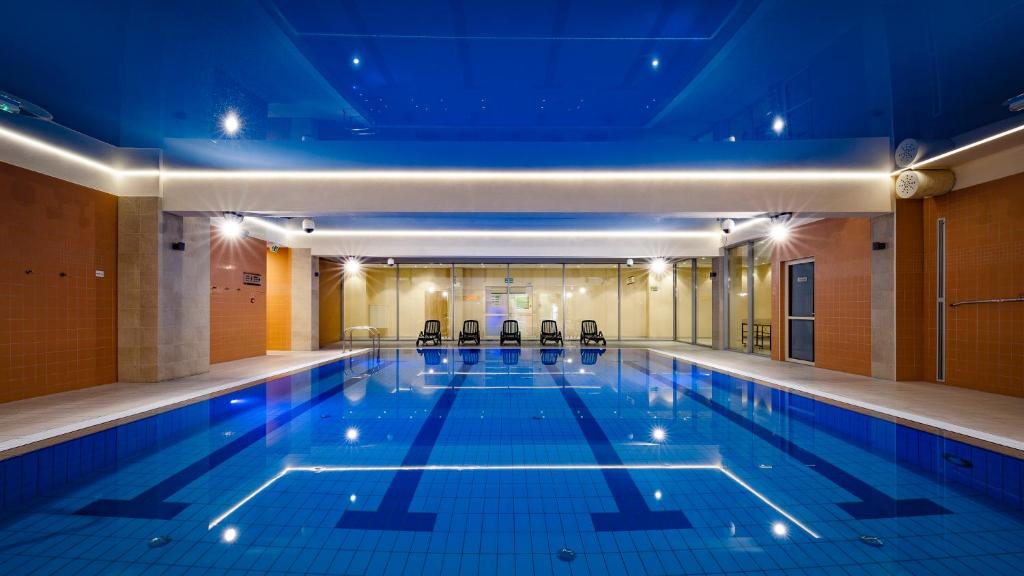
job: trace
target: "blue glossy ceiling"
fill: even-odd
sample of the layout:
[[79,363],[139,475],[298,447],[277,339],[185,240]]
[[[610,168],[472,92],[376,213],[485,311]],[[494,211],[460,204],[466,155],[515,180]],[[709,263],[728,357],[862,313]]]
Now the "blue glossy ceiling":
[[814,0],[522,0],[515,2],[455,0],[178,0],[49,0],[22,4],[0,17],[0,88],[50,109],[58,123],[116,145],[165,148],[168,140],[224,140],[218,119],[228,109],[240,112],[245,128],[235,139],[298,143],[335,140],[723,142],[888,137],[947,138],[1015,116],[1001,103],[1024,90],[1024,3],[1019,0],[928,0],[837,2]]
[[374,125],[459,126],[644,126],[698,73],[707,60],[723,46],[756,6],[757,1],[719,0],[645,2],[628,4],[610,0],[527,0],[505,3],[454,0],[447,2],[382,2],[373,0],[286,2],[267,2],[285,30],[326,79]]

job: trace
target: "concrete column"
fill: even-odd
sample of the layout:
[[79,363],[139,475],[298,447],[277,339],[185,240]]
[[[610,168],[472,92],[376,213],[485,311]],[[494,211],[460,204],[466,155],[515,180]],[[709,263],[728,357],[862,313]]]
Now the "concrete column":
[[160,199],[156,197],[118,197],[118,291],[117,295],[118,353],[118,380],[129,382],[147,382],[158,381],[157,366],[157,327],[158,247]]
[[873,243],[878,242],[885,243],[885,249],[871,251],[871,348],[872,376],[876,378],[895,379],[896,371],[896,329],[895,306],[895,271],[894,218],[893,214],[885,214],[871,218],[871,239]]
[[291,248],[291,294],[292,298],[291,321],[291,341],[293,350],[319,350],[319,283],[317,279],[319,272],[318,258],[311,256],[311,248]]
[[[128,382],[155,382],[208,371],[209,365],[209,218],[186,218],[162,212],[160,197],[120,197],[118,216],[118,380]],[[172,244],[185,241],[185,251],[175,250]]]

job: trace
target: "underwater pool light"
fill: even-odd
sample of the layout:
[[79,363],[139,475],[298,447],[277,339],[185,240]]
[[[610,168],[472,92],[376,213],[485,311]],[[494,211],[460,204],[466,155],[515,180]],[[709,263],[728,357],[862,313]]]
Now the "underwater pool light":
[[359,430],[355,427],[349,427],[345,433],[345,439],[350,443],[354,443],[358,441],[359,437]]
[[233,527],[228,527],[223,531],[222,536],[222,541],[229,544],[234,543],[237,539],[239,534],[237,529]]
[[664,428],[657,426],[652,429],[651,433],[651,437],[654,442],[660,443],[665,441],[667,437],[667,434]]
[[785,523],[781,522],[776,522],[772,524],[772,533],[777,537],[784,537],[788,535],[788,527]]

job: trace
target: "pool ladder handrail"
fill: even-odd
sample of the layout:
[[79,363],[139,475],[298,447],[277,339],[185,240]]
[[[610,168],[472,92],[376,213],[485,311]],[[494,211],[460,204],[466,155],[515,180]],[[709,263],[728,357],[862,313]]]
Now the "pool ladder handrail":
[[1016,297],[988,299],[968,300],[955,302],[950,305],[953,309],[961,305],[970,304],[1000,303],[1020,302],[1024,302],[1024,295]]
[[381,335],[379,330],[375,327],[367,325],[361,326],[353,326],[345,329],[343,333],[343,350],[346,349],[344,344],[347,336],[347,350],[351,351],[354,350],[353,332],[359,330],[364,330],[368,332],[371,342],[371,351],[379,358],[381,350]]

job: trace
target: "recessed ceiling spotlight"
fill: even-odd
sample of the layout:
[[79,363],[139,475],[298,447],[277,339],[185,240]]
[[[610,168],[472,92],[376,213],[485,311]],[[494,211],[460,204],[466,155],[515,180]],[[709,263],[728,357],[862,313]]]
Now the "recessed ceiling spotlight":
[[221,118],[220,124],[225,135],[230,136],[235,136],[240,132],[242,125],[241,119],[237,112],[233,110],[227,110]]
[[658,69],[660,65],[660,60],[656,57],[651,59],[650,64],[651,68],[654,69]]
[[244,216],[234,212],[225,212],[220,226],[220,231],[223,236],[233,239],[242,237],[244,234],[244,230],[243,226]]
[[771,127],[774,132],[778,135],[781,135],[785,128],[786,124],[784,119],[780,116],[776,116],[773,121]]
[[356,275],[360,273],[361,269],[361,262],[357,258],[351,257],[345,260],[344,269],[345,273],[352,275]]
[[665,273],[668,267],[668,262],[663,258],[656,258],[650,261],[650,272],[656,275],[660,275]]

